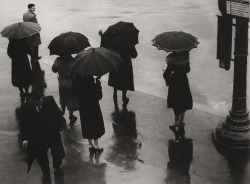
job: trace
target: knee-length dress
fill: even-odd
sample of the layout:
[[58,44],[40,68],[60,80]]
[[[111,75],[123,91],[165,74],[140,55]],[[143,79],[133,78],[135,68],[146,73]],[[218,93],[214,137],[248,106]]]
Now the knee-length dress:
[[81,124],[82,131],[82,135],[84,139],[99,139],[105,132],[105,130],[103,118],[101,110],[99,103],[99,101],[102,97],[101,85],[96,84],[93,77],[83,78],[78,76],[75,80],[73,84],[74,86],[74,91],[77,90],[79,95],[79,109]]
[[113,87],[119,90],[127,90],[134,91],[134,84],[133,69],[132,62],[130,57],[122,57],[123,61],[123,62],[119,67],[118,71],[110,72],[109,74],[108,85]]
[[168,93],[167,102],[168,108],[172,108],[178,110],[182,112],[192,109],[193,105],[193,101],[189,85],[189,82],[186,73],[190,72],[190,68],[189,64],[182,65],[174,64],[168,64],[168,66],[163,75],[164,79],[165,79],[169,86]]
[[12,82],[13,86],[18,87],[27,87],[31,85],[33,81],[31,66],[30,65],[28,56],[29,48],[28,50],[27,40],[23,39],[19,39],[21,40],[10,40],[7,52],[9,56],[12,60]]

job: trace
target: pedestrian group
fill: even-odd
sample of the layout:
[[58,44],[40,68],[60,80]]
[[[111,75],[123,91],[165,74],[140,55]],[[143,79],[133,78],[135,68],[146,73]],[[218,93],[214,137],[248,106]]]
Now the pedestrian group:
[[[91,48],[87,38],[80,34],[71,32],[60,35],[58,39],[63,40],[62,37],[67,37],[72,36],[73,43],[57,44],[56,38],[52,41],[49,47],[51,54],[58,55],[52,67],[52,71],[58,75],[60,103],[61,107],[60,109],[52,96],[44,96],[42,90],[34,88],[29,93],[29,87],[34,84],[32,70],[35,64],[41,57],[38,52],[41,41],[39,32],[41,29],[29,35],[14,39],[9,36],[8,54],[12,61],[12,85],[19,88],[22,105],[21,108],[21,130],[23,141],[23,146],[27,148],[28,160],[28,171],[34,159],[37,159],[43,173],[43,180],[49,179],[50,175],[49,163],[47,155],[48,149],[51,149],[53,161],[53,166],[56,172],[62,173],[62,161],[65,156],[64,149],[60,133],[65,127],[66,121],[63,116],[67,108],[69,112],[69,117],[70,125],[73,126],[77,119],[73,112],[79,111],[83,138],[88,139],[90,152],[99,155],[103,152],[103,148],[98,144],[98,139],[104,135],[105,131],[104,123],[101,109],[99,103],[103,96],[100,78],[102,76],[94,74],[94,72],[85,76],[86,72],[78,73],[84,69],[83,64],[87,59],[87,54],[94,55],[99,60],[97,53],[105,56],[107,60],[118,62],[120,60],[119,66],[114,69],[108,69],[104,71],[109,74],[108,85],[114,88],[113,96],[114,110],[119,111],[117,95],[118,91],[122,91],[123,110],[126,110],[129,99],[127,96],[127,90],[134,91],[134,84],[133,69],[131,59],[137,57],[137,52],[135,46],[138,42],[138,31],[132,23],[120,22],[111,26],[103,34],[100,30],[101,42],[101,46],[104,50]],[[185,43],[179,41],[182,36],[191,37],[190,34],[182,32],[166,32],[155,37],[153,45],[170,53],[166,58],[166,68],[163,74],[168,89],[167,106],[173,109],[175,116],[175,122],[168,127],[175,133],[175,141],[178,142],[185,138],[184,123],[185,111],[193,108],[193,102],[188,80],[187,75],[190,71],[189,55],[189,51],[197,46],[198,42],[196,37],[196,43],[189,47],[185,48]],[[35,12],[35,4],[29,4],[27,12],[23,14],[23,21],[26,22],[38,23]],[[99,63],[94,66],[85,70],[103,70],[108,68],[108,64],[99,67]],[[79,37],[78,43],[80,39],[85,39],[85,46],[83,41],[74,45],[76,41],[75,37]],[[165,40],[163,39],[169,39],[168,44],[161,45]],[[58,48],[68,44],[68,47],[60,49]],[[30,67],[28,55],[32,58]],[[78,54],[74,59],[71,54]],[[116,56],[119,59],[112,59]],[[173,49],[169,45],[171,42]],[[19,23],[19,26],[24,23]]]

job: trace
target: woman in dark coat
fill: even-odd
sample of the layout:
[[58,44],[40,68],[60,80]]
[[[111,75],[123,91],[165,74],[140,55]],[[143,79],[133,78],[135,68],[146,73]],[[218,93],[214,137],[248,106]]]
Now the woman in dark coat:
[[129,102],[129,98],[127,98],[126,93],[127,95],[127,90],[134,91],[134,85],[133,68],[131,58],[136,58],[137,56],[137,52],[135,46],[131,45],[123,48],[115,48],[114,50],[118,52],[123,60],[123,62],[119,67],[118,71],[110,72],[109,76],[108,85],[113,87],[114,89],[113,97],[115,108],[115,110],[119,110],[117,99],[117,90],[121,90],[122,92],[123,108],[126,108],[127,103]]
[[69,116],[70,124],[73,125],[77,119],[77,117],[73,115],[74,111],[80,110],[79,109],[79,104],[78,106],[79,101],[77,95],[72,93],[72,82],[73,80],[70,75],[70,67],[69,65],[73,58],[71,55],[64,55],[66,56],[61,56],[56,59],[52,67],[52,71],[55,73],[58,73],[59,89],[60,103],[63,114],[65,113],[66,106],[69,111]]
[[181,51],[183,52],[176,53],[172,53],[167,56],[166,61],[168,65],[167,68],[164,73],[163,76],[166,82],[167,86],[169,86],[168,92],[168,96],[167,100],[168,108],[173,108],[175,116],[175,120],[174,124],[170,126],[170,129],[174,131],[175,127],[185,126],[184,125],[184,119],[186,110],[190,110],[193,106],[193,102],[191,93],[188,80],[186,73],[190,73],[189,56],[189,52],[187,51]]
[[22,102],[26,96],[27,97],[29,92],[29,88],[32,83],[32,72],[29,61],[28,56],[30,52],[30,47],[29,49],[26,37],[21,39],[11,39],[10,38],[7,52],[8,56],[12,59],[12,82],[13,86],[18,87],[20,91],[20,95]]
[[[89,143],[89,149],[91,152],[94,151],[99,152],[99,153],[103,151],[103,148],[99,147],[98,140],[103,134],[104,136],[105,131],[103,118],[99,102],[102,98],[102,92],[101,83],[98,78],[97,80],[96,78],[96,83],[94,77],[83,77],[77,76],[75,80],[74,81],[73,86],[74,92],[77,92],[79,97],[79,108],[81,124],[82,131],[82,135],[84,139],[88,139]],[[94,140],[94,145],[92,141],[92,140]]]

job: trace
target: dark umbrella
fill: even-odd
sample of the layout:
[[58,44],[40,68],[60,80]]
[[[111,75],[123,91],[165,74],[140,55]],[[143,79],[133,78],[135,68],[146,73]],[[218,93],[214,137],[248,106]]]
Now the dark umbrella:
[[118,53],[112,50],[106,49],[102,47],[98,47],[100,48],[91,48],[86,51],[85,50],[79,53],[70,64],[71,72],[72,73],[82,76],[101,76],[112,71],[116,71],[117,70],[119,66],[123,61]]
[[40,28],[39,24],[31,22],[22,22],[18,23],[15,23],[11,25],[6,27],[1,31],[1,35],[10,39],[19,39],[27,37],[31,37],[30,36],[35,34],[39,32]]
[[50,51],[50,55],[60,55],[76,54],[88,47],[90,46],[90,44],[87,37],[86,38],[83,34],[75,32],[66,32],[68,33],[63,33],[53,39],[50,43],[48,47]]
[[156,36],[152,41],[153,41],[153,46],[155,46],[160,50],[164,50],[168,52],[172,52],[189,51],[194,48],[197,48],[198,43],[199,44],[198,40],[199,39],[188,33],[182,32],[173,31],[171,32],[165,32]]
[[133,46],[137,44],[138,42],[138,38],[139,30],[135,27],[133,23],[130,23],[121,21],[111,26],[109,26],[109,27],[103,34],[101,38],[101,46],[109,49],[116,50],[120,48],[120,47]]

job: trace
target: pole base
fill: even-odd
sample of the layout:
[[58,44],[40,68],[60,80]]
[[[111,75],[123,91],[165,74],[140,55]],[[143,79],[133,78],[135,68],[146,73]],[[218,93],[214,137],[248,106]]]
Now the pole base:
[[226,127],[226,123],[219,123],[216,129],[213,133],[213,138],[216,144],[226,147],[230,149],[250,149],[250,134],[249,129],[242,130],[238,130],[230,129],[227,125]]

